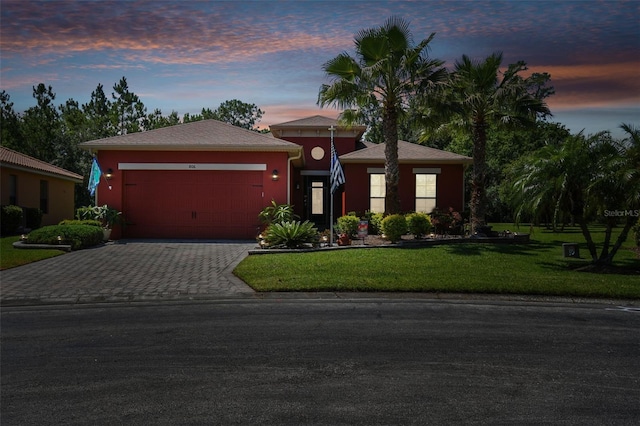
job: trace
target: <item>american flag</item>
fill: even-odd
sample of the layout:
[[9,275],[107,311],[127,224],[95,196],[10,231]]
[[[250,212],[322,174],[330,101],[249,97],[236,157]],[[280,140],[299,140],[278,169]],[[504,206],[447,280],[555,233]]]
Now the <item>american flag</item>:
[[330,168],[331,186],[331,193],[333,194],[337,189],[340,185],[345,183],[345,179],[343,170],[337,155],[334,145],[332,140],[331,145],[331,164]]

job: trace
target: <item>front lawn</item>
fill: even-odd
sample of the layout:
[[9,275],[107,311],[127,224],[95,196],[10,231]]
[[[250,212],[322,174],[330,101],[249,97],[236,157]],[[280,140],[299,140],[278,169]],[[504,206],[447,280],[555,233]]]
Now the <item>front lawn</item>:
[[7,269],[63,254],[64,252],[60,250],[36,249],[17,249],[12,246],[14,242],[19,241],[20,236],[0,237],[0,270]]
[[[614,259],[620,273],[601,273],[579,272],[574,269],[589,263],[583,237],[577,228],[569,228],[564,233],[555,233],[535,227],[530,243],[521,245],[468,243],[411,249],[388,248],[350,249],[304,253],[253,255],[243,260],[235,270],[236,275],[258,291],[337,291],[446,292],[545,295],[623,298],[640,298],[640,261],[631,249],[631,237]],[[581,259],[562,258],[563,242],[579,242]],[[513,229],[513,225],[496,225],[495,230]],[[518,232],[529,232],[529,227],[521,227]],[[601,239],[602,233],[595,232],[594,238]]]

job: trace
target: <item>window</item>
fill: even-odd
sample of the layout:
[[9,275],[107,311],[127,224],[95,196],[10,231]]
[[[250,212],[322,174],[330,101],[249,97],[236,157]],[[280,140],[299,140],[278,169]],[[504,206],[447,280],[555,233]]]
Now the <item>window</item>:
[[370,176],[370,211],[376,213],[384,213],[385,209],[385,197],[386,193],[385,178],[385,174],[372,173]]
[[48,192],[48,181],[44,180],[40,180],[40,209],[42,213],[47,214],[48,212],[49,190]]
[[324,182],[318,181],[313,181],[311,189],[311,215],[320,215],[324,214]]
[[9,204],[12,205],[17,205],[18,202],[17,197],[17,176],[15,175],[9,175]]
[[415,211],[429,213],[436,207],[436,186],[437,174],[420,174],[416,173],[416,202]]

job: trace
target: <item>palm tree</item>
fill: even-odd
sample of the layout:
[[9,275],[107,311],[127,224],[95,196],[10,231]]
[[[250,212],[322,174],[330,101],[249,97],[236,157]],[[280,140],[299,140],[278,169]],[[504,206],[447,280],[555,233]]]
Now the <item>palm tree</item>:
[[480,62],[475,62],[465,55],[455,63],[454,71],[451,75],[447,91],[437,113],[449,115],[448,125],[465,129],[470,132],[473,144],[473,154],[472,191],[470,208],[472,232],[476,232],[480,226],[485,225],[485,212],[486,206],[485,181],[487,132],[488,124],[505,125],[525,125],[534,123],[537,117],[551,114],[542,98],[552,93],[552,89],[540,91],[539,83],[536,79],[540,74],[533,75],[531,80],[522,78],[519,73],[527,69],[526,64],[521,61],[508,67],[503,73],[500,69],[502,61],[502,53],[495,53]]
[[[636,215],[640,206],[640,131],[628,125],[623,125],[623,129],[628,132],[630,137],[622,141],[614,141],[607,131],[586,137],[581,134],[570,136],[562,144],[546,146],[521,159],[510,167],[506,184],[506,194],[515,208],[518,221],[523,212],[535,217],[546,210],[554,210],[554,229],[561,214],[571,216],[579,226],[586,242],[593,264],[609,266],[637,219]],[[599,255],[588,224],[598,217],[605,223],[605,237]],[[624,212],[623,228],[612,247],[611,243],[612,232],[619,222],[619,217],[610,211]]]
[[400,203],[398,191],[399,179],[398,152],[398,122],[407,107],[409,99],[418,93],[425,93],[437,83],[444,80],[446,73],[442,61],[429,58],[427,54],[428,46],[436,34],[434,33],[414,46],[408,23],[400,18],[391,16],[382,27],[361,30],[354,36],[356,58],[344,52],[324,64],[323,69],[332,82],[321,86],[317,102],[322,106],[332,105],[344,110],[339,118],[349,124],[356,123],[362,119],[364,111],[373,109],[381,112],[385,150],[385,175],[386,189],[385,212],[391,214],[400,212]]

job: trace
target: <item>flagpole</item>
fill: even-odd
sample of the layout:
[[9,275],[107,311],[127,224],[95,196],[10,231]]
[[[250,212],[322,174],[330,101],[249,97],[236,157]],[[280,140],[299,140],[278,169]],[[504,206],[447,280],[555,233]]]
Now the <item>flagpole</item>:
[[330,237],[329,246],[333,248],[333,242],[334,234],[333,230],[334,200],[331,165],[333,161],[334,145],[334,132],[335,128],[332,124],[328,130],[330,131],[331,139],[330,156],[331,154],[330,168],[330,172],[329,174],[330,178],[329,182],[330,202]]

